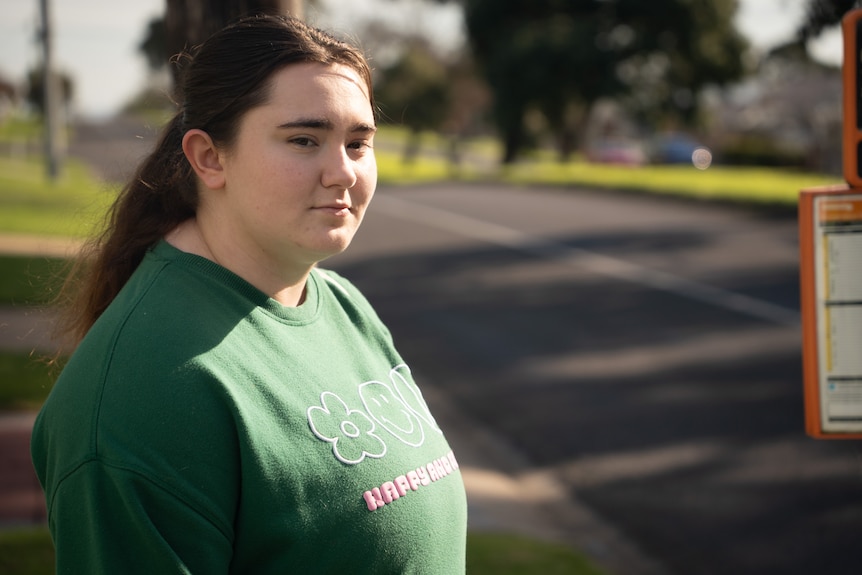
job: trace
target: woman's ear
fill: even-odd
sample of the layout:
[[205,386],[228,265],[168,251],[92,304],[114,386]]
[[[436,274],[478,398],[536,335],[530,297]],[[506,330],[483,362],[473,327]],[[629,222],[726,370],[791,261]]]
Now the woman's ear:
[[205,131],[198,129],[193,129],[186,132],[182,141],[183,152],[198,177],[207,188],[214,189],[219,189],[225,186],[225,180],[222,162],[222,157],[211,138]]

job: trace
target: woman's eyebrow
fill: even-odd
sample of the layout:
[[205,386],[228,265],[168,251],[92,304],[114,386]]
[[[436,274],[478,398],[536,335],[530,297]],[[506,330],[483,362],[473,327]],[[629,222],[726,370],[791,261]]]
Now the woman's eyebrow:
[[298,128],[317,129],[332,130],[334,127],[332,122],[326,119],[302,118],[295,120],[286,122],[277,126],[278,129],[294,129]]
[[376,125],[361,122],[354,125],[349,131],[352,133],[364,133],[371,134],[376,133],[377,129]]
[[[278,129],[309,129],[334,130],[334,124],[330,121],[326,119],[306,118],[299,119],[283,123],[277,126]],[[377,130],[376,126],[363,122],[359,122],[349,128],[347,132],[354,133],[373,133]]]

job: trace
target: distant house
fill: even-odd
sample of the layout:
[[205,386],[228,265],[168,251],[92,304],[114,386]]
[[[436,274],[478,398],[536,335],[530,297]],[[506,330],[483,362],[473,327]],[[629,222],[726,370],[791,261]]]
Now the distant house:
[[745,138],[771,143],[775,150],[802,158],[805,167],[827,173],[841,174],[842,77],[840,68],[816,63],[799,51],[798,46],[789,46],[775,52],[764,59],[755,74],[736,86],[711,94],[708,105],[711,119],[710,135],[726,149]]

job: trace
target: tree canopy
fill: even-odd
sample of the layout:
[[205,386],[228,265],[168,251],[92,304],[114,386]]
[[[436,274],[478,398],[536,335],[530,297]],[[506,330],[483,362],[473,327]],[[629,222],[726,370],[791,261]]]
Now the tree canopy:
[[800,39],[804,41],[817,36],[826,29],[839,24],[843,16],[852,9],[860,6],[858,0],[808,0],[805,9],[805,16],[798,32]]
[[635,113],[645,121],[672,113],[683,122],[691,122],[697,114],[697,93],[708,84],[723,84],[741,77],[746,43],[731,22],[737,7],[737,0],[714,0],[706,3],[687,0],[498,0],[463,0],[469,43],[494,96],[493,117],[505,143],[504,163],[514,160],[527,135],[524,120],[527,111],[539,110],[564,147],[581,115],[571,111],[585,109],[602,97],[625,98]]
[[390,66],[382,70],[375,89],[375,98],[384,119],[406,126],[411,132],[413,137],[404,155],[409,159],[417,151],[419,134],[426,129],[436,130],[440,129],[448,114],[451,94],[446,67],[431,51],[425,43],[417,40],[409,44],[399,59]]
[[[295,13],[301,16],[302,2],[287,0],[165,0],[166,12],[164,18],[158,18],[149,22],[144,37],[139,48],[146,58],[152,70],[168,64],[169,59],[202,42],[211,35],[232,21],[242,16],[261,14]],[[175,65],[171,70],[175,84],[179,70]]]

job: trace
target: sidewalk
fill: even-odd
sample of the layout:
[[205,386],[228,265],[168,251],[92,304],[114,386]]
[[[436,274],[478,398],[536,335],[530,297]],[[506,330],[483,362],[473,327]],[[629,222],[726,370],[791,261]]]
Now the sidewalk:
[[[423,395],[456,454],[467,490],[470,531],[512,533],[567,544],[586,555],[610,575],[663,575],[667,571],[647,557],[612,526],[604,522],[576,500],[565,485],[551,472],[532,467],[527,458],[502,439],[470,418],[435,385],[424,382]],[[44,500],[30,462],[29,439],[35,413],[0,414],[0,529],[44,523],[46,519]],[[50,340],[46,337],[51,315],[35,310],[0,308],[0,349],[24,353],[34,350],[50,351]],[[74,249],[74,242],[0,234],[0,254],[63,255]]]

